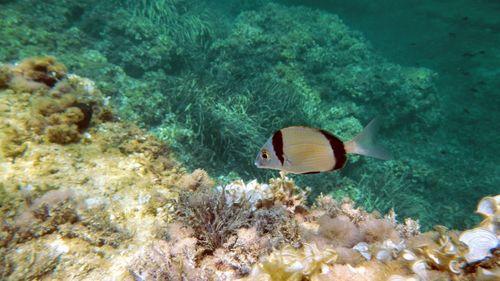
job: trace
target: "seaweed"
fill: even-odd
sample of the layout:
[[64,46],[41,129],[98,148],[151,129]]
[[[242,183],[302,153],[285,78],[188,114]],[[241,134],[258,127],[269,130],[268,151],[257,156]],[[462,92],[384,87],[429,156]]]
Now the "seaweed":
[[199,243],[210,252],[222,246],[232,234],[236,233],[237,230],[250,224],[250,218],[251,214],[248,202],[243,201],[238,204],[228,204],[225,191],[219,192],[207,189],[203,189],[193,193],[189,192],[181,193],[179,197],[178,206],[178,213],[184,223],[192,227],[197,237]]

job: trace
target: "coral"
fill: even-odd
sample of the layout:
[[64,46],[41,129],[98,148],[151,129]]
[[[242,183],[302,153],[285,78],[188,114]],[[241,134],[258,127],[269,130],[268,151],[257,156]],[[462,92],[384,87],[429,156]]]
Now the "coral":
[[358,224],[362,221],[366,220],[369,216],[369,214],[361,208],[355,208],[354,203],[348,198],[343,198],[342,202],[338,202],[330,196],[321,195],[317,197],[314,205],[316,209],[323,211],[331,217],[342,216],[347,216],[350,220],[356,224]]
[[318,219],[319,229],[319,234],[332,241],[334,247],[341,246],[351,248],[356,244],[362,240],[362,235],[356,226],[348,217],[344,216],[338,216],[333,219],[326,215],[321,217]]
[[307,209],[305,205],[306,195],[306,191],[301,190],[289,177],[281,176],[283,177],[270,179],[268,184],[259,184],[255,179],[246,184],[241,180],[237,180],[225,186],[217,186],[217,190],[224,191],[228,204],[244,205],[248,205],[252,214],[250,224],[257,229],[261,235],[269,234],[274,238],[272,244],[274,248],[285,242],[294,245],[300,242],[300,238],[298,225],[294,219],[294,215],[306,213]]
[[10,243],[22,243],[28,240],[43,236],[58,231],[59,226],[67,223],[71,224],[77,222],[79,219],[75,207],[75,201],[72,200],[72,191],[61,191],[49,191],[41,197],[34,200],[30,207],[21,212],[15,219],[12,225],[7,227],[8,230],[12,235],[10,239]]
[[129,269],[131,276],[130,280],[140,279],[141,280],[180,280],[181,278],[182,270],[175,267],[176,263],[171,260],[170,247],[166,241],[159,241],[152,244],[148,247],[142,250],[142,252],[130,264]]
[[337,263],[340,265],[344,265],[349,264],[347,265],[355,266],[361,264],[365,259],[359,252],[352,248],[340,247],[335,247],[335,251],[337,252],[338,256],[338,258]]
[[[33,82],[42,84],[50,88],[54,87],[56,83],[64,78],[66,74],[66,67],[62,64],[58,62],[55,58],[50,56],[40,57],[31,58],[24,60],[17,64],[13,70],[14,74],[13,79],[23,79],[27,83]],[[16,81],[14,86],[11,87],[20,92],[26,89],[21,85],[22,81]],[[19,86],[20,88],[15,87]]]
[[[414,220],[411,218],[405,218],[404,223],[405,224],[397,224],[396,229],[400,234],[403,238],[407,239],[415,236],[419,234],[420,234],[420,225],[418,220]],[[391,220],[393,224],[396,224],[395,219],[394,217],[394,220]],[[394,212],[391,213],[394,214]]]
[[65,124],[63,125],[59,125],[51,126],[46,129],[46,137],[47,141],[54,143],[62,144],[66,144],[76,142],[80,140],[80,135],[78,129],[76,125],[72,125],[70,126]]
[[120,230],[109,221],[104,210],[96,208],[92,209],[82,209],[81,205],[76,198],[73,190],[53,190],[47,192],[42,196],[33,200],[29,207],[20,212],[10,225],[4,225],[5,230],[8,234],[2,244],[9,243],[17,244],[24,243],[29,240],[56,233],[64,237],[73,238],[78,237],[94,245],[100,246],[105,245],[117,246],[119,242],[127,238],[127,234]]
[[64,226],[59,229],[61,236],[71,238],[78,238],[89,243],[90,245],[99,246],[107,245],[116,248],[124,241],[130,238],[130,234],[126,230],[122,229],[110,220],[106,210],[102,208],[97,207],[85,209],[80,213],[79,224],[67,225]]
[[316,201],[311,211],[311,216],[315,217],[318,224],[319,224],[317,234],[331,240],[335,240],[336,246],[348,247],[352,247],[357,243],[363,241],[369,243],[381,243],[388,240],[398,244],[404,238],[412,237],[419,234],[418,223],[406,219],[405,224],[399,224],[396,220],[393,210],[387,217],[381,218],[375,213],[371,214],[360,208],[356,208],[351,200],[345,198],[343,201],[339,202],[329,196],[319,196]]
[[29,247],[22,247],[18,248],[18,255],[7,255],[3,256],[3,259],[7,260],[5,271],[0,270],[0,274],[3,273],[0,277],[4,278],[8,276],[8,280],[39,280],[46,277],[57,267],[60,254],[55,251],[47,250],[47,246],[42,243],[37,243]]
[[[312,243],[322,248],[329,247],[330,254],[335,254],[335,259],[339,264],[361,265],[364,259],[393,262],[405,248],[404,235],[412,235],[418,233],[418,227],[411,223],[402,225],[398,224],[393,213],[382,219],[376,214],[370,214],[359,208],[355,208],[352,202],[346,199],[341,204],[327,196],[320,197],[312,209],[308,210],[302,204],[306,194],[299,191],[293,181],[283,176],[272,180],[267,184],[260,184],[254,181],[247,184],[241,181],[236,181],[225,186],[218,186],[214,190],[192,187],[199,184],[188,184],[183,186],[188,190],[181,191],[179,198],[181,221],[186,227],[192,228],[198,247],[196,251],[196,268],[216,268],[228,278],[243,277],[250,271],[250,264],[257,262],[257,257],[268,253],[273,248],[283,248],[282,252],[271,254],[269,260],[276,260],[275,255],[295,256],[294,251],[300,252],[301,245],[311,253],[315,252],[315,247],[307,243]],[[283,280],[281,278],[300,278],[311,273],[318,278],[331,271],[335,266],[330,268],[313,265],[301,266],[295,264],[298,269],[276,270],[271,273],[266,268],[266,264],[273,268],[281,267],[261,260],[254,268],[248,278],[269,278],[265,280]],[[211,217],[218,218],[231,215],[226,225],[218,230],[224,235],[205,237],[213,230]],[[244,212],[245,216],[233,216],[232,211],[211,206],[225,206],[234,209],[233,212]],[[404,272],[403,265],[398,264],[392,272]],[[212,239],[218,243],[207,246],[208,239]],[[204,210],[203,216],[199,211],[193,211],[193,208]],[[204,208],[199,206],[198,201],[204,202]],[[200,172],[192,173],[197,179]],[[180,182],[191,182],[184,178]],[[201,225],[201,221],[205,221],[205,225]]]
[[[294,217],[294,211],[298,206],[289,203],[298,204],[299,200],[297,196],[298,188],[289,178],[274,179],[268,184],[260,184],[255,181],[246,184],[240,180],[231,183],[225,186],[212,187],[212,181],[203,170],[198,170],[180,177],[177,187],[179,191],[178,199],[168,205],[174,207],[177,215],[176,222],[170,224],[165,233],[156,236],[167,240],[172,249],[179,249],[177,245],[190,241],[192,247],[189,254],[184,251],[179,251],[175,256],[185,258],[190,261],[193,268],[210,276],[210,269],[226,277],[222,280],[230,280],[243,277],[247,275],[260,256],[268,254],[273,248],[280,248],[287,244],[300,246],[299,226]],[[294,207],[288,209],[287,204]],[[261,201],[268,202],[263,205]],[[180,269],[173,269],[173,272]]]
[[224,272],[228,276],[232,275],[239,278],[246,276],[250,272],[252,265],[256,263],[262,255],[268,254],[272,248],[272,235],[266,235],[262,236],[254,227],[250,228],[240,228],[234,236],[230,238],[223,248],[220,248],[215,251],[212,256],[207,257],[202,261],[201,266],[203,268],[217,268],[219,272]]
[[[170,155],[167,147],[134,125],[120,122],[110,116],[106,101],[93,81],[75,75],[67,74],[51,87],[41,82],[23,81],[37,87],[31,92],[16,92],[10,79],[5,88],[0,89],[0,136],[1,140],[0,161],[0,251],[0,280],[57,279],[87,278],[100,280],[103,275],[122,274],[126,263],[116,257],[130,258],[141,246],[159,236],[158,228],[165,225],[173,215],[173,211],[166,206],[176,193],[171,189],[185,173]],[[72,126],[80,140],[69,145],[62,145],[47,141],[47,131],[58,126]],[[16,64],[5,67],[11,79],[27,72],[16,72]],[[32,77],[45,77],[39,73],[31,72]],[[27,63],[22,67],[31,67],[36,64]],[[55,75],[46,73],[50,77],[60,79]]]
[[460,234],[448,231],[446,227],[440,226],[435,227],[437,234],[433,235],[424,235],[415,237],[419,242],[413,241],[412,251],[407,251],[403,258],[412,264],[412,269],[414,273],[421,277],[427,275],[427,268],[446,272],[451,276],[475,276],[475,274],[481,275],[484,270],[488,271],[499,266],[498,259],[498,250],[500,246],[500,241],[498,237],[498,233],[495,234],[495,228],[491,229],[483,228],[481,225],[488,224],[492,216],[499,216],[496,211],[500,203],[492,197],[486,197],[481,200],[478,205],[477,212],[482,215],[484,219],[479,227],[464,231]]
[[272,237],[271,246],[277,248],[284,244],[290,244],[294,246],[300,245],[302,239],[301,238],[299,229],[299,225],[296,221],[293,214],[289,213],[287,210],[280,206],[276,206],[269,208],[262,208],[255,210],[252,216],[251,225],[256,228],[260,235],[268,235]]
[[[331,271],[323,275],[318,277],[317,280],[325,281],[330,280],[356,281],[388,280],[390,279],[378,278],[378,276],[382,275],[383,269],[380,268],[381,266],[375,264],[370,266],[358,267],[353,267],[349,265],[335,265]],[[417,281],[416,279],[412,281]]]
[[180,181],[181,186],[185,188],[180,193],[176,208],[179,215],[184,224],[193,228],[201,245],[211,252],[225,244],[227,240],[240,228],[254,226],[261,235],[270,234],[275,238],[274,247],[286,241],[293,242],[298,240],[298,228],[289,221],[297,210],[305,210],[303,203],[305,196],[296,186],[293,181],[285,177],[278,179],[271,179],[269,185],[261,185],[254,181],[247,184],[241,181],[237,181],[225,186],[219,186],[214,189],[210,188],[212,183],[203,171],[199,170],[188,176],[184,176]]
[[327,249],[319,250],[315,244],[305,244],[303,248],[297,249],[287,246],[282,249],[272,253],[262,261],[255,265],[247,280],[294,280],[298,281],[303,280],[315,280],[322,274],[330,271],[330,266],[334,264],[337,258],[336,252],[331,249]]
[[195,191],[199,189],[201,190],[205,190],[211,188],[214,184],[213,180],[208,176],[207,172],[201,169],[195,169],[191,174],[187,174],[183,176],[180,180],[178,184],[181,189],[186,190]]
[[[305,202],[308,192],[308,188],[302,189],[297,186],[293,180],[287,177],[283,174],[278,178],[272,178],[269,180],[269,184],[272,196],[271,201],[275,204],[279,203],[286,207],[291,213],[301,213],[306,211],[305,206]],[[265,201],[262,205],[266,205]]]
[[[208,280],[203,273],[199,273],[192,265],[193,261],[185,260],[182,253],[178,256],[174,253],[170,244],[165,241],[155,241],[149,246],[143,249],[132,262],[129,266],[130,277],[123,279],[126,280],[204,280]],[[188,245],[183,245],[185,251],[189,251]]]
[[251,213],[247,202],[243,201],[238,204],[228,204],[224,189],[222,192],[214,191],[206,188],[202,190],[193,193],[189,191],[180,194],[177,208],[179,215],[186,225],[192,226],[197,236],[199,243],[205,247],[209,251],[213,251],[224,244],[230,236],[236,232],[239,228],[249,225]]
[[27,137],[26,133],[8,124],[2,124],[0,127],[0,158],[14,158],[22,154],[26,149],[26,145],[25,141]]
[[135,256],[128,266],[129,276],[124,280],[135,280],[139,279],[144,280],[208,280],[213,274],[210,269],[196,268],[196,259],[198,254],[196,246],[196,239],[192,237],[193,233],[191,229],[184,229],[180,226],[172,223],[168,228],[168,236],[167,240],[157,240],[142,248]]
[[[372,280],[442,280],[446,278],[460,280],[495,280],[498,270],[499,238],[490,230],[480,227],[461,232],[449,232],[443,226],[436,226],[437,233],[427,233],[404,237],[414,231],[415,223],[408,222],[404,225],[398,226],[393,212],[383,219],[377,218],[377,215],[365,213],[359,221],[360,216],[347,217],[346,213],[352,213],[356,210],[349,205],[342,207],[331,198],[323,196],[318,199],[308,218],[300,224],[306,241],[303,248],[311,247],[309,259],[316,262],[316,270],[311,270],[311,264],[302,260],[301,249],[296,249],[286,246],[280,251],[275,251],[255,265],[247,280],[338,280]],[[497,211],[498,201],[493,197],[487,197],[478,204],[478,211],[485,219],[480,225],[487,225]],[[313,259],[319,255],[328,253],[336,258],[324,264],[322,258]],[[313,241],[320,243],[320,248],[334,247],[330,250],[318,251],[316,247],[308,245]],[[359,252],[358,256],[363,256],[366,262],[360,261],[352,251]],[[353,247],[345,244],[351,244],[355,241],[367,241],[358,243]],[[316,228],[305,221],[319,224]],[[334,219],[328,214],[334,214]],[[363,212],[358,209],[358,214]],[[403,233],[400,229],[406,229]]]
[[[62,144],[74,143],[80,141],[82,137],[82,133],[92,125],[110,120],[109,109],[104,104],[104,100],[101,93],[96,89],[91,81],[74,75],[66,75],[66,68],[53,57],[41,57],[23,60],[19,64],[6,66],[11,77],[7,84],[13,92],[7,91],[3,92],[7,100],[13,100],[17,99],[27,102],[27,108],[31,107],[31,114],[24,115],[20,122],[11,125],[7,122],[2,122],[2,127],[6,130],[2,134],[2,150],[4,157],[16,157],[24,151],[25,141],[32,132],[41,135],[46,142]],[[14,109],[7,107],[4,112],[7,116],[18,113]],[[6,126],[13,129],[8,130]]]
[[237,204],[241,201],[248,201],[252,209],[254,210],[266,204],[263,202],[269,202],[274,203],[273,196],[273,192],[268,184],[259,184],[256,179],[246,184],[243,180],[236,180],[224,186],[217,186],[217,188],[220,192],[223,188],[224,189],[229,204]]
[[396,242],[400,241],[400,236],[399,232],[395,229],[395,225],[391,222],[385,219],[372,219],[364,221],[360,225],[360,230],[364,237],[364,241],[370,243],[381,242],[386,240],[390,240]]

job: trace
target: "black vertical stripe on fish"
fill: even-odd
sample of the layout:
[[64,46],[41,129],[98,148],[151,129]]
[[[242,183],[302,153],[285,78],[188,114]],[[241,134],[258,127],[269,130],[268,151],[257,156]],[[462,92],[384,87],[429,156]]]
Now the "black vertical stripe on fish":
[[346,151],[343,142],[341,141],[336,137],[330,133],[324,130],[319,130],[328,140],[331,146],[334,153],[335,160],[335,166],[331,169],[334,170],[339,169],[343,167],[347,159],[346,155]]
[[282,165],[283,165],[284,161],[283,139],[283,138],[281,130],[279,130],[273,135],[272,140],[272,144],[275,152]]

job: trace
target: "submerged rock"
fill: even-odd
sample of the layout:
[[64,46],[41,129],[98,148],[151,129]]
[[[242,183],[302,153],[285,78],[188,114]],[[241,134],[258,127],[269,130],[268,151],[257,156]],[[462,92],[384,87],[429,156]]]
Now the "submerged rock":
[[[500,252],[498,248],[498,197],[488,197],[479,202],[478,211],[485,219],[477,228],[461,233],[436,226],[436,231],[420,233],[418,221],[407,219],[399,224],[393,211],[384,217],[359,208],[349,199],[338,201],[328,196],[320,196],[312,206],[306,206],[307,191],[297,186],[293,180],[284,176],[272,179],[267,183],[236,181],[224,186],[217,186],[207,173],[200,169],[188,174],[170,154],[169,148],[138,127],[115,119],[103,96],[90,80],[69,74],[50,74],[48,78],[40,78],[47,68],[65,69],[54,60],[39,58],[46,67],[33,69],[42,73],[27,75],[16,67],[33,67],[36,63],[0,66],[0,211],[0,280],[237,280],[419,280],[442,280],[450,277],[465,280],[494,280],[498,275]],[[471,234],[488,232],[477,239],[470,238]],[[26,87],[20,86],[19,77],[25,80]]]

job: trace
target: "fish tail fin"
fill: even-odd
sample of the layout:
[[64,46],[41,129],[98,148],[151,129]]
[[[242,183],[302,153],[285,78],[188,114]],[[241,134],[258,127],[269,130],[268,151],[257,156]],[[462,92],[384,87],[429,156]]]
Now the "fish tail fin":
[[380,125],[380,118],[374,118],[361,132],[350,141],[346,142],[344,145],[347,153],[352,153],[371,157],[380,159],[387,160],[393,159],[392,154],[384,148],[382,146],[376,145],[373,142],[374,137],[378,130]]

